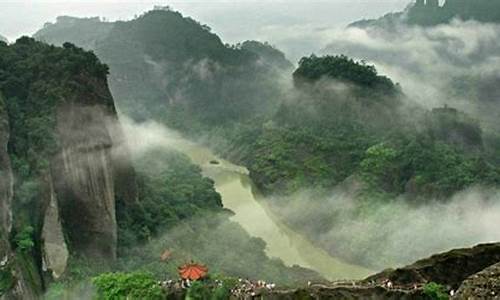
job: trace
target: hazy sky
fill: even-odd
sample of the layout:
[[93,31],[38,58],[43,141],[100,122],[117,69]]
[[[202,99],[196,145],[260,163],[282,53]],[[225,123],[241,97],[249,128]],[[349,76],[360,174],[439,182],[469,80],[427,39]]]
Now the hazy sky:
[[259,1],[243,0],[207,0],[203,1],[185,0],[165,1],[138,0],[134,1],[100,0],[71,0],[67,1],[53,0],[24,0],[12,1],[0,0],[0,34],[5,36],[12,41],[22,35],[30,35],[43,26],[44,22],[53,22],[58,15],[84,16],[98,16],[105,17],[111,20],[126,20],[151,8],[155,5],[168,5],[184,14],[210,26],[225,42],[232,43],[249,39],[266,40],[288,52],[292,57],[300,55],[294,52],[307,52],[311,47],[315,36],[321,35],[324,30],[334,27],[343,26],[358,19],[379,16],[391,11],[403,9],[411,0],[283,0],[263,0]]

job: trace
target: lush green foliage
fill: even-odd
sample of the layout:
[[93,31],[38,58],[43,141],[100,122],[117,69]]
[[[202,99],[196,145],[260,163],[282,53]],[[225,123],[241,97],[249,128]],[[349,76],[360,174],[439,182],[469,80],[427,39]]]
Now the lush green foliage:
[[[278,78],[283,68],[289,68],[290,64],[282,53],[268,45],[255,42],[248,42],[235,46],[224,45],[218,36],[210,32],[209,28],[172,10],[151,10],[131,21],[111,23],[85,19],[73,19],[70,25],[62,20],[39,31],[35,36],[39,39],[59,45],[68,40],[96,51],[100,58],[111,67],[110,86],[122,111],[137,120],[152,119],[159,120],[184,131],[203,128],[206,124],[215,125],[251,117],[257,114],[270,114],[276,109],[276,103],[272,101],[281,91],[269,78]],[[99,39],[93,38],[93,32],[103,32]],[[88,36],[89,39],[81,40],[80,36]],[[187,119],[186,115],[193,116]]]
[[433,282],[429,283],[424,286],[424,294],[428,296],[430,299],[437,300],[445,300],[449,299],[449,297],[444,286],[441,285]]
[[98,299],[108,300],[117,299],[164,299],[164,293],[151,274],[143,273],[106,273],[93,278],[93,284],[97,287]]
[[388,93],[393,92],[395,87],[391,80],[387,77],[378,75],[377,71],[374,66],[368,65],[363,62],[357,62],[343,55],[337,56],[328,56],[318,57],[312,54],[312,56],[302,58],[299,62],[299,66],[295,71],[293,75],[294,79],[296,85],[300,85],[303,81],[310,82],[314,82],[324,77],[354,84],[359,86],[383,90]]
[[121,247],[128,247],[155,237],[158,233],[174,227],[183,219],[187,219],[201,212],[221,210],[222,206],[220,195],[216,192],[210,179],[202,177],[200,168],[192,164],[188,158],[180,153],[154,150],[136,159],[135,164],[139,189],[139,196],[141,200],[134,208],[118,207],[119,238]]
[[12,271],[9,266],[5,266],[0,268],[0,296],[1,296],[12,288],[15,282],[15,279],[12,274]]
[[14,238],[17,250],[25,253],[29,253],[34,247],[35,245],[33,240],[34,238],[33,233],[34,235],[34,228],[30,226],[26,226],[20,232],[16,234],[15,238]]

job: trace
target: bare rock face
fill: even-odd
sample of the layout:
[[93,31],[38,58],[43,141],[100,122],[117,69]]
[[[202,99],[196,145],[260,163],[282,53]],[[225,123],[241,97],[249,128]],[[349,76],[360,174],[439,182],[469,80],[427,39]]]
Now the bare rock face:
[[43,271],[50,272],[53,278],[57,279],[65,272],[69,257],[69,253],[64,236],[63,230],[60,217],[57,199],[52,183],[52,178],[49,175],[45,181],[47,188],[45,192],[47,203],[43,220],[43,225],[41,234],[42,246],[42,267]]
[[112,259],[116,258],[117,226],[115,211],[115,196],[112,155],[111,156],[112,141],[107,124],[108,111],[106,107],[98,105],[86,106],[71,104],[59,108],[57,122],[59,141],[62,150],[53,163],[53,177],[60,204],[61,217],[72,248],[75,252],[92,258]]
[[467,278],[461,285],[453,299],[500,299],[500,262],[494,265],[487,268],[482,271],[475,274]]
[[494,243],[492,244],[483,244],[471,248],[457,249],[448,252],[437,254],[425,259],[420,260],[412,264],[402,268],[386,270],[378,274],[368,277],[364,282],[380,282],[387,279],[391,281],[397,286],[405,286],[417,284],[425,284],[431,282],[435,282],[446,286],[450,289],[457,289],[464,280],[470,276],[496,263],[500,262],[500,243]]

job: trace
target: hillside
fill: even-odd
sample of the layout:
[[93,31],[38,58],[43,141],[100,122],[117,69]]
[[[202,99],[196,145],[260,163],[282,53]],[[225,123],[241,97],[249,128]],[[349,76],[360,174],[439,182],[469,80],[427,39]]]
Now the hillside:
[[[279,78],[282,71],[290,68],[291,64],[285,59],[283,54],[269,45],[253,42],[247,42],[234,46],[225,45],[216,34],[212,33],[208,27],[169,9],[157,9],[146,13],[133,20],[121,22],[109,23],[101,22],[96,19],[72,19],[69,23],[60,18],[57,23],[48,25],[35,34],[36,38],[59,46],[67,40],[94,52],[111,68],[110,87],[117,101],[119,109],[136,120],[154,119],[184,131],[199,130],[206,124],[219,125],[225,122],[250,118],[256,115],[272,113],[277,105],[272,101],[280,92],[280,87],[266,79],[271,77]],[[188,123],[181,115],[188,114],[193,116]]]

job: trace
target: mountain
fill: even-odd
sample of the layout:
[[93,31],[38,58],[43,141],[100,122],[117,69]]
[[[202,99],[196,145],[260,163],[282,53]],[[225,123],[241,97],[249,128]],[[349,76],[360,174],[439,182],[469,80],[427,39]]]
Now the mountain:
[[[219,124],[231,121],[251,118],[257,115],[268,114],[277,109],[274,100],[281,91],[280,87],[266,79],[271,77],[280,78],[282,73],[292,67],[281,52],[269,45],[250,41],[234,46],[225,45],[216,34],[212,33],[208,27],[169,9],[157,9],[148,12],[133,20],[113,23],[102,22],[97,19],[78,19],[65,17],[52,24],[46,26],[34,35],[37,39],[58,45],[68,41],[90,50],[94,50],[101,60],[110,66],[110,87],[117,101],[119,109],[136,120],[152,119],[168,123],[173,127],[188,130],[198,129],[208,124]],[[181,115],[188,114],[193,116],[188,123]]]
[[8,42],[7,38],[3,37],[5,36],[0,35],[0,42]]
[[390,29],[394,25],[398,23],[423,26],[433,26],[448,23],[455,19],[459,19],[464,21],[473,20],[485,23],[500,23],[500,5],[497,1],[483,0],[478,1],[472,0],[446,0],[443,5],[440,5],[438,0],[417,0],[414,4],[410,5],[404,12],[390,13],[378,19],[361,20],[350,24],[351,27],[359,27],[364,28],[374,26]]

